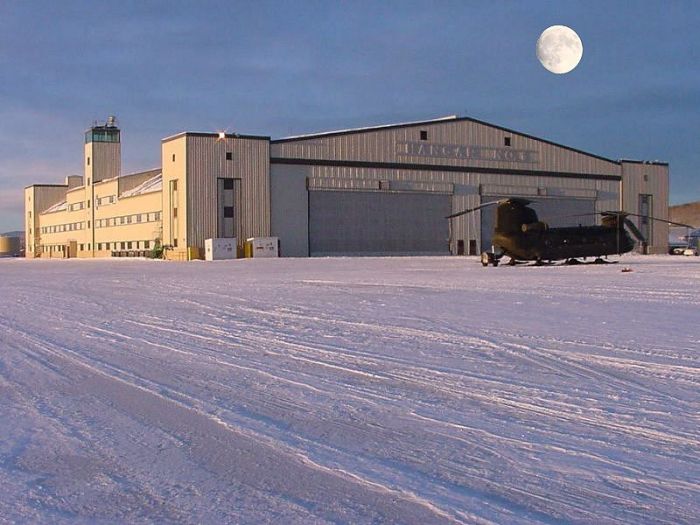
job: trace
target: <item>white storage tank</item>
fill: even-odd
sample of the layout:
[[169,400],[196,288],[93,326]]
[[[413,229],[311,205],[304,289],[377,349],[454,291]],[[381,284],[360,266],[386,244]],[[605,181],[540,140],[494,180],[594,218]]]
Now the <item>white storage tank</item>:
[[206,261],[236,259],[237,257],[237,238],[211,238],[205,240],[205,257]]
[[245,257],[251,257],[255,258],[264,257],[279,257],[279,241],[278,237],[256,237],[252,238],[247,238],[245,246]]

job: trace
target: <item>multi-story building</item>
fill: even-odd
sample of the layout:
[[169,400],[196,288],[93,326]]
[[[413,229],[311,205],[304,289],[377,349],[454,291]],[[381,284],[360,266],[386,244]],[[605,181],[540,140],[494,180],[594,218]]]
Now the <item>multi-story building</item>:
[[119,130],[111,120],[105,126],[93,126],[85,134],[84,159],[84,176],[68,176],[63,185],[34,185],[25,189],[26,228],[26,256],[31,257],[94,257],[129,251],[133,252],[150,250],[162,237],[162,178],[160,169],[120,176],[121,155]]
[[660,162],[613,160],[470,118],[447,117],[442,119],[323,133],[273,140],[265,136],[185,132],[161,140],[162,168],[121,176],[120,132],[112,119],[85,132],[84,176],[68,176],[63,185],[33,185],[25,189],[27,257],[87,257],[142,254],[157,245],[165,245],[168,258],[200,258],[206,238],[236,237],[239,245],[248,237],[278,236],[282,256],[369,254],[476,254],[490,246],[494,208],[447,221],[445,215],[504,197],[524,197],[535,202],[540,217],[554,226],[596,223],[595,212],[620,209],[641,215],[636,222],[649,244],[644,248],[651,253],[666,253],[668,226],[647,217],[668,217],[668,164]]

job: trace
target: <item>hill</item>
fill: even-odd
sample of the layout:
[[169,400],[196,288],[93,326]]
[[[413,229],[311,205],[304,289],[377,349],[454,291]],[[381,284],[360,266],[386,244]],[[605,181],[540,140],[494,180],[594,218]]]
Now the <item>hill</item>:
[[700,202],[693,202],[669,207],[669,218],[671,221],[683,223],[691,225],[695,227],[700,227]]
[[22,240],[24,237],[24,231],[9,231],[11,232],[0,233],[0,236],[11,237],[20,237]]

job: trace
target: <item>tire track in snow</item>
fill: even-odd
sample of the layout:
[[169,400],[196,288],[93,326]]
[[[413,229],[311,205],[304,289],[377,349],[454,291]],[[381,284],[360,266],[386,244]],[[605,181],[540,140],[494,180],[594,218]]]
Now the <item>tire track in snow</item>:
[[[302,456],[299,451],[290,454],[260,442],[217,417],[168,397],[141,384],[131,382],[134,378],[125,373],[114,375],[85,362],[82,355],[64,347],[52,348],[38,337],[6,326],[5,330],[31,343],[33,348],[23,348],[22,351],[48,356],[55,366],[71,371],[70,375],[76,390],[97,392],[115,407],[148,425],[153,424],[180,438],[190,449],[195,458],[204,468],[224,478],[232,477],[262,491],[307,502],[324,518],[336,520],[338,510],[322,505],[327,495],[335,495],[331,499],[345,504],[352,515],[397,520],[404,523],[449,522],[459,521],[430,502],[410,493],[396,491],[346,471],[331,469]],[[308,486],[299,486],[295,480],[300,476]],[[290,471],[286,477],[277,474],[286,470]],[[246,457],[256,460],[237,462]],[[304,471],[304,474],[291,474],[295,471]]]

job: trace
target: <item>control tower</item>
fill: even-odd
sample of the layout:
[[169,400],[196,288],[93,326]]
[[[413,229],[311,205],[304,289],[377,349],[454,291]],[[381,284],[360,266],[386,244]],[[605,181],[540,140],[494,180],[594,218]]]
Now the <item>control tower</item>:
[[116,124],[116,117],[110,115],[104,125],[94,125],[85,132],[85,172],[84,183],[86,187],[99,181],[120,176],[121,167],[120,131]]

